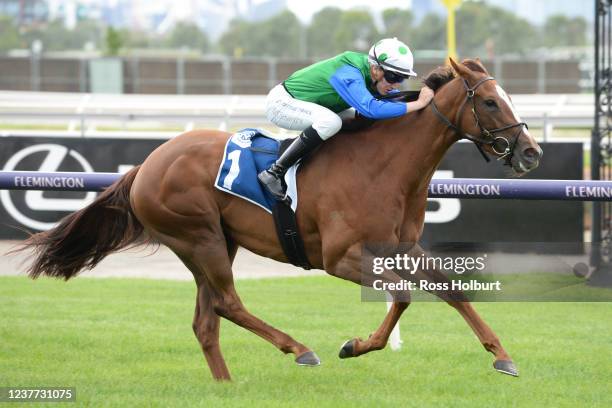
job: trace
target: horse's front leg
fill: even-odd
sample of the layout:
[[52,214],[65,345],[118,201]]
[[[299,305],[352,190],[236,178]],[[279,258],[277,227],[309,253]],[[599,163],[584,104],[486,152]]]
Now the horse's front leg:
[[[502,373],[514,376],[518,376],[518,371],[510,356],[503,347],[498,337],[479,315],[475,310],[463,292],[458,290],[449,290],[445,291],[428,291],[437,296],[458,311],[468,324],[486,350],[495,355],[495,361],[493,365],[496,370]],[[444,282],[450,286],[450,280],[446,275],[434,268],[424,268],[417,271],[418,278],[437,283]],[[420,256],[425,256],[425,251],[419,245],[415,245],[413,249],[413,255]]]
[[[403,312],[408,306],[410,302],[409,291],[395,291],[390,293],[393,298],[392,306],[388,312],[379,328],[365,340],[357,337],[347,341],[342,347],[339,354],[339,358],[345,358],[356,357],[374,350],[378,350],[383,349],[386,345],[393,329],[399,320]],[[363,257],[370,254],[363,254],[363,245],[359,243],[352,246],[341,256],[337,262],[330,265],[326,265],[326,270],[329,274],[358,284],[367,287],[372,287],[374,279],[379,279],[385,283],[398,283],[402,279],[390,271],[386,270],[381,274],[374,276],[373,274],[362,271]]]
[[408,306],[410,302],[397,301],[393,301],[392,306],[385,317],[382,323],[376,331],[370,335],[368,339],[364,340],[360,338],[354,338],[344,343],[339,353],[340,358],[345,358],[356,357],[374,350],[380,350],[384,348],[388,342],[389,337],[393,329],[398,322],[403,312]]

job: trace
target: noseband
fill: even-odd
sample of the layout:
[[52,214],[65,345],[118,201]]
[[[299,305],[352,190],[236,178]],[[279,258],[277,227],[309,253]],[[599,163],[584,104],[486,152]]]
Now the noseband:
[[[483,127],[477,112],[474,98],[477,88],[487,81],[495,79],[489,75],[479,80],[471,89],[466,79],[462,78],[463,83],[466,90],[466,97],[463,101],[459,109],[455,118],[456,125],[451,122],[448,118],[441,113],[432,99],[430,103],[433,111],[442,122],[457,133],[460,139],[466,139],[473,142],[485,160],[489,163],[490,159],[483,150],[483,145],[488,145],[498,157],[498,160],[505,159],[505,164],[510,165],[514,153],[514,149],[523,126],[528,127],[526,123],[520,122],[490,130]],[[469,100],[472,105],[472,112],[476,124],[480,130],[480,137],[474,136],[463,131],[460,125],[460,120]],[[518,132],[514,136],[511,143],[508,138],[502,136],[496,136],[497,133],[502,132],[519,126]]]

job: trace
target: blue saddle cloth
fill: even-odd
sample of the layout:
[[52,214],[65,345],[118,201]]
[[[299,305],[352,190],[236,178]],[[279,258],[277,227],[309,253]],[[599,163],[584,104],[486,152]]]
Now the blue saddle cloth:
[[259,183],[257,176],[260,172],[270,167],[273,162],[277,159],[281,141],[265,134],[261,129],[247,128],[241,130],[230,137],[225,147],[224,156],[215,183],[215,187],[221,190],[240,197],[262,208],[271,213],[276,201],[270,193]]

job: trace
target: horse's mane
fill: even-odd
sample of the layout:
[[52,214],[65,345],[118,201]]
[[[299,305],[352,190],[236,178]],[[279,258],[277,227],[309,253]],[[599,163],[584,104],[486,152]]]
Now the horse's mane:
[[434,91],[434,92],[450,81],[455,78],[455,73],[453,69],[449,66],[439,66],[432,71],[423,79],[423,83]]
[[[431,71],[423,80],[424,84],[433,90],[436,91],[456,77],[456,74],[451,66],[440,66]],[[464,59],[461,63],[473,71],[482,73],[489,75],[487,71],[478,58],[474,59]]]

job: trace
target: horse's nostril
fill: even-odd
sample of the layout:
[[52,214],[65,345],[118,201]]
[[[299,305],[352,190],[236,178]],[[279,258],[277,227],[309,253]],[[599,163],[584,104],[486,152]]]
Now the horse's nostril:
[[540,156],[540,152],[534,148],[530,147],[526,149],[525,149],[522,154],[524,158],[531,162],[538,160]]

